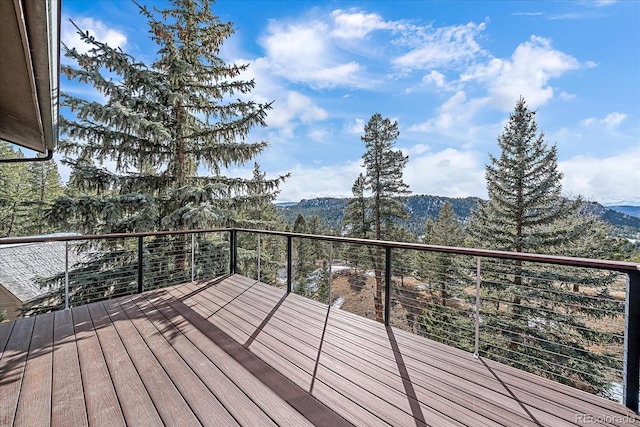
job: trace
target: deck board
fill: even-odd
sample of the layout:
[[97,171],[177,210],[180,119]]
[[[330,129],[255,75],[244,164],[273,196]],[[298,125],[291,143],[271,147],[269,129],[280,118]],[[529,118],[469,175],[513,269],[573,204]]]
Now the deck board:
[[3,356],[0,360],[0,425],[10,425],[14,423],[15,416],[21,389],[30,341],[35,319],[31,318],[23,321],[13,327],[12,333],[7,342]]
[[138,420],[145,419],[149,425],[162,425],[162,420],[145,387],[114,326],[111,322],[103,303],[97,303],[87,306],[97,333],[104,355],[106,364],[111,375],[115,391],[119,401],[129,403],[121,406],[125,420],[130,425],[134,425]]
[[29,426],[48,426],[51,418],[51,400],[53,349],[53,322],[54,312],[36,318],[30,344],[28,357],[24,373],[22,388],[24,388],[24,397],[19,399],[15,419],[15,424]]
[[52,376],[52,405],[51,425],[63,425],[86,426],[88,423],[85,400],[75,335],[74,334],[72,316],[71,311],[57,311],[54,316],[54,346]]
[[501,426],[546,426],[581,425],[578,415],[585,414],[604,425],[619,425],[640,420],[621,405],[492,361],[474,358],[469,353],[336,309],[238,275],[234,275],[96,303],[0,325],[0,426],[25,425],[273,425],[296,426],[314,425]]
[[72,312],[73,321],[83,386],[87,410],[89,425],[102,425],[125,426],[125,421],[116,394],[113,383],[104,358],[89,312],[88,305],[75,308]]
[[193,412],[147,345],[117,300],[105,301],[105,307],[134,365],[162,420],[165,425],[178,425],[176,424],[199,426],[200,424]]

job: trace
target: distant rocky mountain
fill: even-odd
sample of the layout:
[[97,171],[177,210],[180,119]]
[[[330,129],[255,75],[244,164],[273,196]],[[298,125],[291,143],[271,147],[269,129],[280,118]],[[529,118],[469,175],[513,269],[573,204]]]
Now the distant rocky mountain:
[[[480,199],[475,197],[459,198],[453,198],[425,195],[412,195],[407,199],[405,207],[410,216],[404,223],[407,229],[417,235],[423,234],[424,224],[427,218],[436,218],[444,202],[449,202],[462,223],[467,221],[472,211],[477,205]],[[318,198],[307,200],[303,200],[298,203],[277,206],[289,224],[293,224],[299,213],[307,219],[314,215],[321,218],[327,227],[335,230],[341,228],[343,212],[349,200],[345,198]],[[585,209],[598,216],[613,226],[616,234],[635,237],[640,233],[640,217],[617,211],[612,207],[606,207],[596,203],[588,203]]]
[[635,217],[640,218],[640,206],[621,205],[618,205],[614,206],[608,206],[608,208],[620,213]]

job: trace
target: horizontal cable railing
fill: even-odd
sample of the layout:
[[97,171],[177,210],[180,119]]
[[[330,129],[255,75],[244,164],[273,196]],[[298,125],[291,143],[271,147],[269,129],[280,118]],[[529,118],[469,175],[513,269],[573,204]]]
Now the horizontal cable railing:
[[[237,273],[344,310],[462,349],[477,357],[489,358],[618,401],[637,412],[640,369],[640,272],[638,264],[591,259],[461,248],[271,231],[228,228],[223,229],[85,236],[71,235],[8,239],[0,239],[0,249],[13,258],[10,263],[27,265],[40,250],[48,253],[46,262],[30,280],[31,299],[27,297],[20,308],[22,315],[30,315],[157,288]],[[16,309],[8,303],[1,310]]]

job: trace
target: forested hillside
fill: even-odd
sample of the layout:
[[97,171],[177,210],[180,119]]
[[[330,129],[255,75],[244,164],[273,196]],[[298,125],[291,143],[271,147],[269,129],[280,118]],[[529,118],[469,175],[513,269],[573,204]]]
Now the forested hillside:
[[623,213],[627,215],[640,218],[640,206],[620,205],[616,205],[618,206],[609,206],[609,208],[617,212]]
[[[403,224],[413,233],[419,235],[423,233],[425,220],[429,218],[436,219],[441,206],[448,201],[461,222],[465,223],[471,212],[477,205],[480,199],[475,197],[459,198],[451,198],[439,196],[423,195],[412,195],[406,199],[405,208],[411,216]],[[293,224],[299,213],[308,218],[315,215],[321,218],[327,227],[334,230],[340,229],[344,209],[347,205],[349,199],[343,198],[318,198],[314,199],[303,200],[296,204],[278,207],[282,215],[289,224]],[[634,238],[640,233],[640,218],[625,214],[596,203],[588,203],[585,208],[595,214],[613,227],[617,234]]]

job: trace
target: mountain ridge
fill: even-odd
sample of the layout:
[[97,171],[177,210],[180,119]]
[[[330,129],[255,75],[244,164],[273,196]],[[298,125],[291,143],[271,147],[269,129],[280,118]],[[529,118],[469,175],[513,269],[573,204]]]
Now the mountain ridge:
[[[417,235],[422,235],[424,228],[424,224],[427,218],[437,218],[441,206],[448,201],[461,222],[465,223],[481,199],[477,197],[454,198],[441,196],[425,195],[410,195],[405,202],[405,208],[410,215],[408,219],[401,222],[408,230]],[[293,224],[298,214],[302,214],[307,219],[314,215],[318,216],[328,228],[335,230],[341,229],[342,215],[348,203],[349,198],[323,197],[324,198],[304,199],[297,203],[277,204],[278,210],[289,224]],[[616,235],[635,237],[640,233],[640,218],[594,202],[586,202],[584,207],[587,211],[596,215],[612,226]]]

